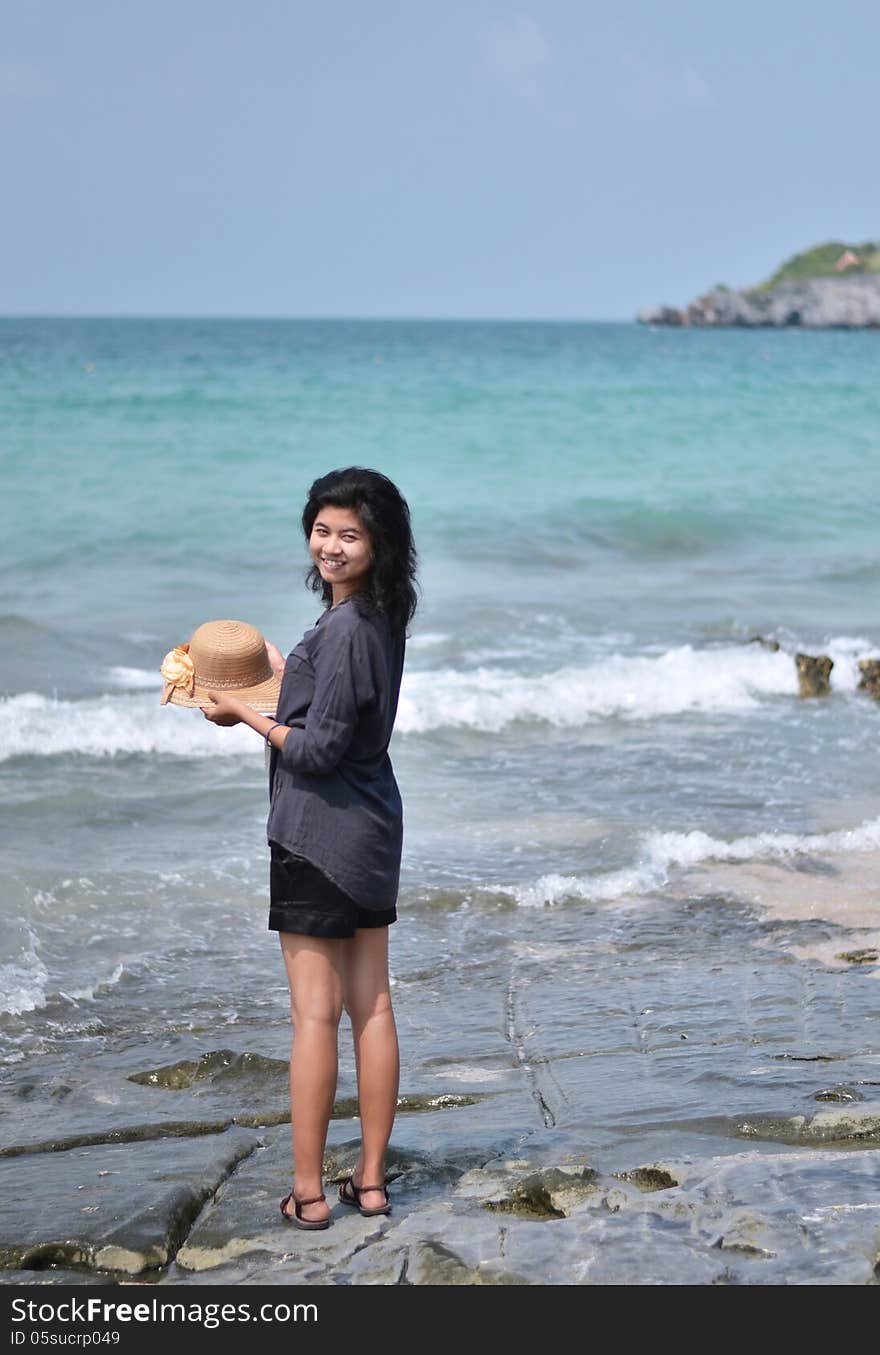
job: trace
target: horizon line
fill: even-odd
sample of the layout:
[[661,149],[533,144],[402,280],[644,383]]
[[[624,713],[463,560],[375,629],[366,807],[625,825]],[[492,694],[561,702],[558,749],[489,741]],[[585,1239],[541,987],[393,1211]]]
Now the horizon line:
[[511,316],[475,315],[363,315],[338,313],[318,314],[249,313],[147,312],[79,312],[11,311],[0,313],[0,320],[42,319],[47,320],[165,320],[282,321],[315,322],[340,321],[363,323],[378,322],[409,323],[482,323],[637,324],[636,317],[605,317],[534,315]]

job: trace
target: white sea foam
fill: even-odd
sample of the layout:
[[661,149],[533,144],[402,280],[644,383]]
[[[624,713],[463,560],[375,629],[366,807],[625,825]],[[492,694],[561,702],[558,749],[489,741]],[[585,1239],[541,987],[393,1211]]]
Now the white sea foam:
[[220,729],[206,721],[199,711],[159,706],[156,696],[116,695],[75,702],[52,699],[36,693],[23,693],[0,701],[0,762],[18,756],[47,756],[70,754],[102,757],[133,753],[193,757],[260,755],[259,742],[247,727]]
[[16,1016],[45,1006],[49,973],[38,954],[36,935],[28,928],[28,939],[25,949],[13,959],[0,965],[0,1011]]
[[541,907],[568,899],[579,899],[589,902],[610,902],[624,897],[641,895],[657,887],[661,882],[660,876],[649,866],[639,866],[612,872],[601,873],[591,876],[568,876],[550,873],[542,876],[532,884],[508,886],[505,891],[510,893],[521,907]]
[[726,841],[699,831],[684,833],[652,833],[643,839],[638,861],[632,867],[591,875],[571,875],[547,874],[530,884],[503,887],[522,907],[540,907],[567,899],[578,899],[599,903],[643,895],[664,886],[674,870],[686,870],[708,861],[726,862],[776,861],[798,857],[821,857],[843,853],[862,853],[880,851],[880,818],[866,821],[855,828],[819,834],[776,834],[767,832]]
[[162,679],[157,670],[151,670],[121,666],[117,666],[110,669],[109,676],[115,686],[129,690],[138,690],[157,689],[162,686]]
[[614,655],[590,665],[567,667],[545,674],[530,677],[509,670],[482,667],[469,672],[447,669],[409,672],[401,694],[398,729],[415,734],[446,725],[496,732],[515,721],[546,722],[559,727],[573,727],[610,717],[641,720],[687,712],[751,710],[764,698],[797,695],[797,679],[793,656],[740,645],[699,651],[686,644],[655,657]]
[[862,676],[858,668],[858,661],[863,658],[879,658],[876,648],[864,638],[843,636],[832,638],[824,649],[835,663],[831,675],[831,684],[833,689],[844,691],[855,691]]

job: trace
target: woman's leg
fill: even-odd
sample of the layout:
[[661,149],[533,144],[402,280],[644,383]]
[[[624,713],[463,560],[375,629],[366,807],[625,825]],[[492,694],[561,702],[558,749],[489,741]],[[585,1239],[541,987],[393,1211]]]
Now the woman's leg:
[[[281,932],[280,939],[290,987],[293,1035],[290,1065],[290,1087],[295,1196],[310,1199],[322,1193],[322,1171],[327,1132],[336,1092],[338,1059],[338,1028],[342,1007],[342,949],[352,944],[350,940],[334,939]],[[301,1209],[304,1220],[317,1221],[327,1217],[329,1210],[325,1201]],[[293,1213],[292,1202],[287,1211]]]
[[[359,1105],[362,1134],[362,1152],[352,1175],[356,1186],[380,1184],[385,1180],[384,1158],[396,1111],[399,1082],[399,1055],[396,1027],[392,1008],[388,971],[388,931],[386,927],[357,929],[354,937],[344,943],[343,974],[343,1001],[351,1020],[357,1073]],[[384,1191],[371,1191],[361,1197],[364,1208],[379,1208],[385,1203]]]

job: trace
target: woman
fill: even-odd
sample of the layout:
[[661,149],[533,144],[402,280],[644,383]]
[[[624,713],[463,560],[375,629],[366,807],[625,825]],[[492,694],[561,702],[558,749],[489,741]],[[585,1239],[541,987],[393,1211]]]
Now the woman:
[[399,1053],[388,978],[388,926],[395,921],[402,838],[402,806],[387,750],[397,709],[407,627],[416,609],[415,552],[407,504],[392,482],[376,471],[353,467],[320,477],[311,487],[301,521],[313,562],[307,580],[328,607],[285,661],[271,645],[271,664],[284,672],[275,721],[261,716],[237,699],[212,690],[206,718],[219,725],[248,724],[270,745],[270,929],[278,930],[290,988],[293,1035],[290,1084],[294,1169],[293,1191],[280,1203],[284,1218],[302,1228],[325,1229],[331,1221],[321,1182],[326,1135],[336,1093],[338,1026],[343,1005],[350,1016],[354,1041],[362,1138],[361,1154],[349,1179],[339,1189],[339,1199],[369,1216],[390,1212],[383,1165],[398,1095]]

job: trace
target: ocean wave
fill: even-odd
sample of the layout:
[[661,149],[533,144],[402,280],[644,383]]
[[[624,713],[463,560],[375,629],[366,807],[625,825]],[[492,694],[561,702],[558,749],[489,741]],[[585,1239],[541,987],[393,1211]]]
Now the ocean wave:
[[707,861],[738,862],[757,860],[777,860],[807,855],[811,856],[851,852],[880,851],[880,818],[866,821],[854,829],[838,830],[823,834],[785,834],[763,833],[739,838],[726,842],[698,830],[685,833],[660,833],[651,835],[646,843],[651,865],[665,875],[672,868],[687,868]]
[[0,762],[21,756],[43,757],[70,754],[98,757],[135,754],[194,757],[238,756],[260,754],[259,743],[246,726],[223,730],[207,722],[198,711],[159,706],[157,696],[117,695],[74,702],[54,699],[35,693],[22,693],[0,701]]
[[103,979],[97,979],[92,983],[69,992],[59,989],[58,996],[62,999],[75,1005],[82,1001],[94,1001],[97,996],[106,992],[117,985],[126,969],[124,963],[118,963],[110,975]]
[[[769,699],[797,696],[797,677],[792,654],[743,645],[698,649],[685,645],[654,655],[626,656],[616,652],[586,665],[572,665],[533,676],[495,665],[466,670],[449,667],[411,669],[404,675],[397,721],[399,734],[418,735],[445,728],[463,728],[494,734],[517,722],[572,728],[608,719],[643,721],[681,714],[750,711]],[[194,711],[158,706],[159,678],[155,671],[117,666],[110,671],[117,691],[81,701],[65,701],[29,691],[0,700],[0,761],[19,756],[74,754],[96,757],[135,754],[193,757],[240,756],[258,746],[249,729],[218,730]],[[858,683],[857,659],[873,651],[867,640],[842,636],[825,647],[836,661],[831,683],[839,691],[853,691]]]
[[743,646],[698,650],[687,644],[656,656],[624,656],[617,653],[590,665],[566,667],[547,674],[527,676],[508,670],[484,667],[471,671],[448,669],[409,672],[401,694],[397,727],[404,733],[421,733],[441,727],[464,727],[493,733],[516,721],[543,722],[559,727],[573,727],[612,717],[628,720],[644,720],[681,713],[748,710],[757,706],[762,698],[797,695],[797,676],[792,655]]
[[643,838],[639,859],[634,865],[615,871],[586,875],[546,874],[530,884],[501,887],[522,907],[541,907],[572,899],[600,903],[647,894],[665,886],[674,870],[686,870],[707,862],[733,862],[772,861],[847,853],[880,851],[880,821],[880,817],[864,822],[855,828],[815,834],[778,834],[767,832],[725,841],[700,831],[653,833]]

